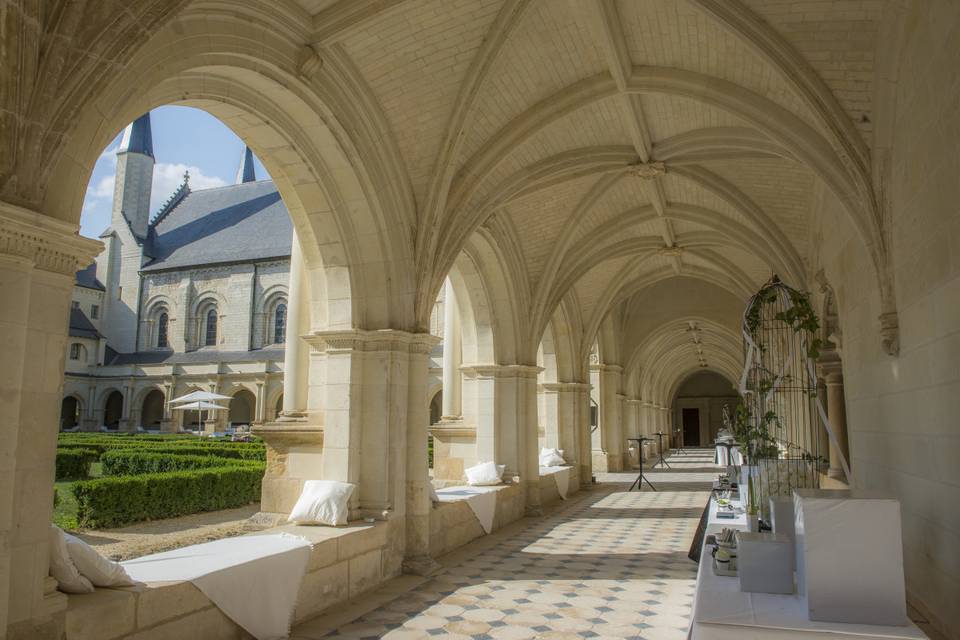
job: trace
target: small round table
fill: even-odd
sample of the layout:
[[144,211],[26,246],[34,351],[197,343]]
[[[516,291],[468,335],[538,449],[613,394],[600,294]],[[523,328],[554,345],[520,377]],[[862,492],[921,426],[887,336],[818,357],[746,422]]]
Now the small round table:
[[658,462],[653,465],[653,468],[655,468],[659,465],[663,465],[667,468],[671,468],[669,464],[666,461],[663,456],[663,438],[666,434],[658,432],[653,435],[658,436]]
[[635,485],[642,492],[642,483],[645,482],[653,491],[657,491],[648,478],[645,477],[643,470],[643,464],[644,460],[643,451],[643,443],[649,441],[653,441],[653,438],[639,437],[634,438],[627,438],[627,440],[637,442],[637,446],[639,451],[640,474],[627,491],[632,491]]

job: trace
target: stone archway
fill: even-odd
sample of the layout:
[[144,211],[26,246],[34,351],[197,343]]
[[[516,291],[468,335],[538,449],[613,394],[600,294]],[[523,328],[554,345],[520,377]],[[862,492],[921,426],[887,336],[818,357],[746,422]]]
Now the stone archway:
[[229,403],[229,409],[227,421],[232,427],[243,426],[248,426],[253,423],[255,415],[256,399],[253,393],[245,389],[241,389],[235,393]]
[[65,430],[72,429],[79,426],[82,414],[82,401],[75,396],[71,395],[63,398],[61,403],[60,424],[60,429]]
[[107,396],[104,402],[103,409],[103,424],[109,430],[119,430],[121,421],[123,417],[124,405],[125,400],[122,393],[117,390],[113,390]]
[[165,395],[160,389],[151,389],[144,397],[141,405],[140,422],[142,427],[147,430],[160,430],[164,419],[165,409]]

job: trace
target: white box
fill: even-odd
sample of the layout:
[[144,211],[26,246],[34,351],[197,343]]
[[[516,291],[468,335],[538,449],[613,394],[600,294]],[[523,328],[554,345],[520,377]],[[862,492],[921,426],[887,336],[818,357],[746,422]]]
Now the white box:
[[771,526],[774,533],[789,535],[792,539],[795,535],[795,529],[794,500],[792,496],[772,496],[769,498],[770,506],[770,512]]
[[793,550],[793,541],[791,537],[781,534],[741,532],[737,533],[737,568],[742,592],[790,594],[794,593]]
[[885,494],[857,490],[841,491],[798,489],[794,493],[796,564],[798,592],[806,595],[810,620],[899,626],[907,625],[902,550],[902,539],[899,501]]

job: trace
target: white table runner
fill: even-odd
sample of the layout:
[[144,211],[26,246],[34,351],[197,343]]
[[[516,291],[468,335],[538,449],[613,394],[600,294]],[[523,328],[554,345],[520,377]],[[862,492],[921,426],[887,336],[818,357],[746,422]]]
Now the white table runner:
[[[741,592],[738,578],[714,575],[710,550],[705,547],[700,560],[689,637],[693,640],[764,640],[806,638],[821,640],[846,638],[899,639],[921,639],[927,637],[915,625],[897,627],[810,621],[806,601],[803,596]],[[711,499],[707,532],[716,533],[724,527],[743,530],[747,529],[745,514],[731,520],[718,519],[716,499]]]
[[276,640],[288,637],[297,597],[309,559],[310,543],[303,538],[286,533],[260,536],[244,536],[224,539],[133,559],[122,563],[133,580],[146,583],[190,581],[208,597],[222,612],[259,640]]
[[557,489],[561,499],[566,500],[569,487],[569,483],[572,467],[568,466],[539,466],[539,474],[541,477],[552,476],[556,483]]
[[492,531],[496,504],[496,493],[499,487],[493,486],[456,486],[437,490],[437,495],[440,502],[450,502],[465,501],[474,513],[487,535]]

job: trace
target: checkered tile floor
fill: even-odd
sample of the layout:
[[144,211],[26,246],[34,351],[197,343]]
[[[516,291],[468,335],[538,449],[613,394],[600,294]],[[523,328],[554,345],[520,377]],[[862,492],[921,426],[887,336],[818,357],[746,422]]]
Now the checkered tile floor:
[[626,492],[636,473],[604,474],[598,487],[542,519],[526,521],[531,525],[466,554],[440,573],[347,623],[331,628],[329,618],[322,617],[295,628],[292,637],[298,640],[322,638],[451,638],[479,640],[617,638],[664,640],[685,638],[697,567],[686,555],[715,474],[712,452],[694,451],[668,459],[673,469],[648,472],[658,491]]

